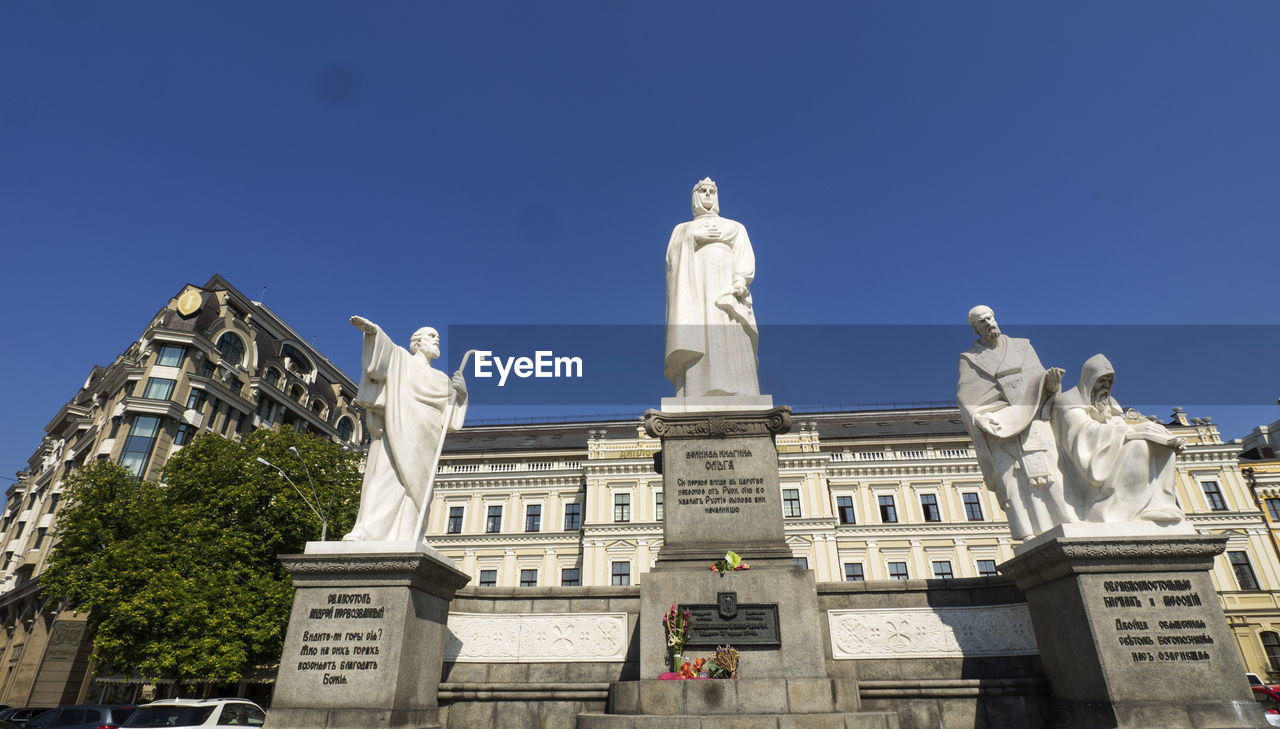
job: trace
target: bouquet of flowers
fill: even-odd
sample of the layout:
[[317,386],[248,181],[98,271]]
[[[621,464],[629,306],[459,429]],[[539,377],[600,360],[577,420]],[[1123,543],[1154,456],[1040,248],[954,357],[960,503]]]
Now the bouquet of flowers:
[[750,566],[742,561],[742,559],[737,553],[731,551],[727,551],[724,558],[713,563],[710,568],[711,571],[720,573],[722,575],[728,571],[749,570]]
[[682,612],[678,609],[677,605],[673,603],[668,611],[664,614],[663,621],[668,643],[673,654],[682,654],[684,646],[689,636],[689,629],[690,613],[686,610]]
[[718,646],[713,658],[707,665],[708,675],[712,678],[737,678],[737,670],[739,654],[732,646],[725,646]]

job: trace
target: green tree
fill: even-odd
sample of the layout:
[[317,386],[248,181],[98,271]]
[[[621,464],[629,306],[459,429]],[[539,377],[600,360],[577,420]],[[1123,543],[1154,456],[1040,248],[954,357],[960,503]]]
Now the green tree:
[[[291,582],[276,560],[278,554],[299,552],[320,534],[321,522],[301,498],[298,488],[329,517],[330,538],[350,530],[358,504],[361,455],[346,452],[332,442],[286,430],[259,430],[237,442],[210,433],[194,440],[168,461],[161,485],[139,481],[118,465],[104,462],[85,466],[67,479],[69,501],[56,527],[59,543],[41,580],[47,593],[88,616],[95,633],[94,659],[115,671],[138,672],[142,677],[234,682],[253,666],[276,662],[279,657],[293,595]],[[298,489],[257,459],[263,458],[286,471]]]

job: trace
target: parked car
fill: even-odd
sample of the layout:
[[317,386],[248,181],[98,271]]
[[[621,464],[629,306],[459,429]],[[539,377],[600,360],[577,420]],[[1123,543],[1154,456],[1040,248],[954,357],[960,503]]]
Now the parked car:
[[0,721],[5,721],[19,727],[23,726],[32,718],[43,712],[47,711],[49,707],[27,707],[25,708],[7,708],[0,711]]
[[122,726],[126,728],[141,727],[165,727],[169,729],[190,729],[198,727],[224,727],[228,726],[251,727],[262,727],[265,720],[265,711],[253,702],[243,699],[172,699],[157,701],[141,706]]
[[31,719],[24,725],[24,729],[117,729],[134,711],[136,706],[78,705],[65,705],[44,711]]
[[1255,685],[1251,687],[1255,699],[1262,709],[1265,717],[1270,725],[1280,727],[1280,691],[1264,685],[1260,686]]

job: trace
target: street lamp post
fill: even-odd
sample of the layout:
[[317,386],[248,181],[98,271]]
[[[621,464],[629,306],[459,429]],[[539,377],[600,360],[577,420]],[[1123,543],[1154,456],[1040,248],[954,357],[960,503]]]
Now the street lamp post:
[[[257,457],[256,461],[277,471],[295,490],[303,501],[321,521],[322,528],[320,541],[325,541],[327,534],[327,516],[318,509],[318,498],[314,488],[314,484],[311,480],[308,469],[307,474],[312,494],[315,499],[315,505],[281,468],[262,457]],[[290,451],[297,455],[296,448],[290,447]],[[304,460],[304,470],[306,465]]]

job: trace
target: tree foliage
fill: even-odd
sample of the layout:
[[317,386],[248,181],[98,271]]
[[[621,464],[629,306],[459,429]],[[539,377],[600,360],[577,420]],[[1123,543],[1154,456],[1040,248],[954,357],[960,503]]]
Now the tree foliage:
[[321,512],[329,515],[329,538],[339,537],[353,525],[360,489],[359,454],[348,453],[332,442],[286,430],[259,430],[237,442],[210,433],[196,438],[168,461],[161,485],[140,481],[119,465],[103,461],[84,467],[67,478],[68,499],[57,524],[58,545],[41,580],[48,595],[66,600],[73,609],[87,613],[95,634],[95,660],[115,671],[136,673],[145,678],[198,679],[232,683],[254,666],[278,660],[294,592],[289,579],[276,560],[278,554],[302,552],[306,541],[320,538],[321,522],[280,472],[258,463],[259,456],[282,469],[311,501],[313,482]]

